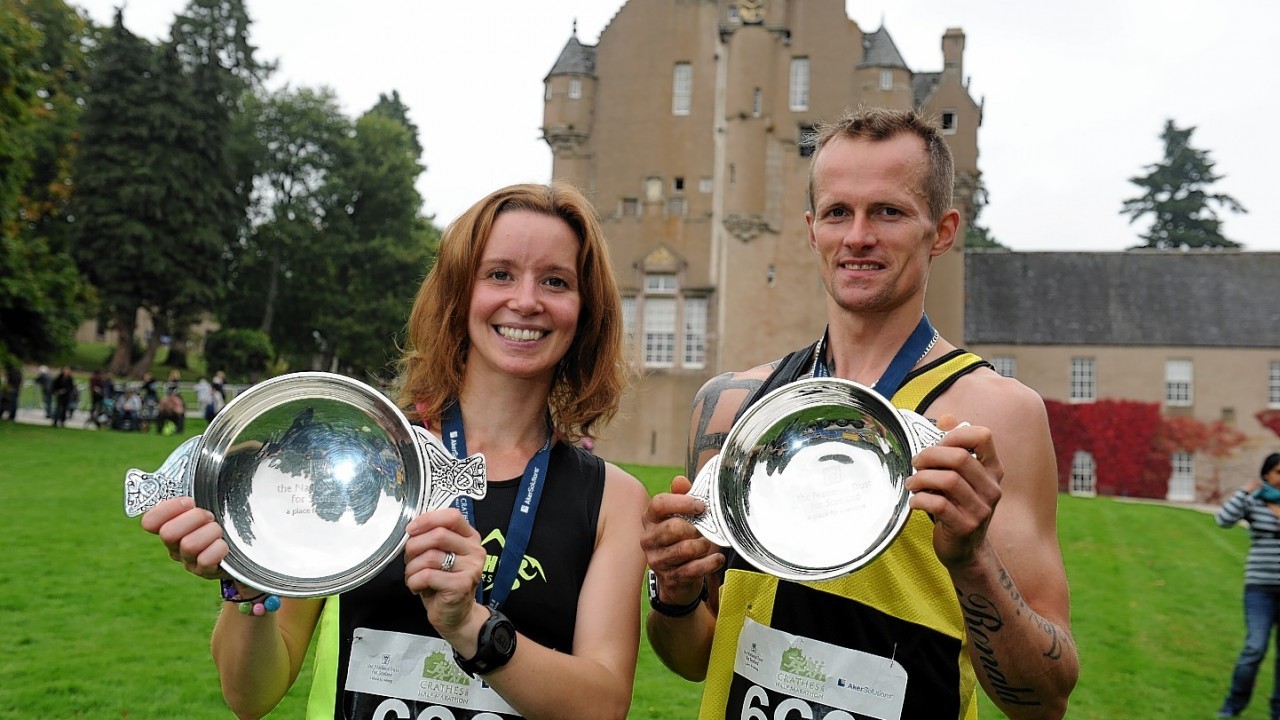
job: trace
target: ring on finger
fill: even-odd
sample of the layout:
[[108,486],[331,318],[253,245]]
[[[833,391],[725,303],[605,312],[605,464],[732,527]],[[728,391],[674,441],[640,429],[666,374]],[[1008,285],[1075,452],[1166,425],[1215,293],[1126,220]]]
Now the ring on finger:
[[456,554],[450,550],[446,554],[441,564],[440,569],[445,572],[450,572],[455,564],[456,558]]

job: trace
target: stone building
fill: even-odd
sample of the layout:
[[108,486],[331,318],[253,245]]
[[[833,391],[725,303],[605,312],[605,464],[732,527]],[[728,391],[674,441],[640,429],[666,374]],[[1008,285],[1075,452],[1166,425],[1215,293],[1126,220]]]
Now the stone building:
[[[965,342],[968,348],[991,361],[1001,373],[1016,377],[1046,398],[1066,403],[1087,403],[1106,398],[1158,403],[1164,416],[1188,416],[1207,424],[1218,420],[1240,431],[1248,440],[1227,458],[1219,459],[1200,453],[1174,452],[1166,499],[1181,501],[1212,500],[1254,478],[1265,454],[1280,450],[1280,438],[1256,419],[1259,411],[1280,409],[1280,304],[1273,289],[1280,274],[1280,253],[1255,253],[1221,250],[1194,252],[1148,251],[1110,252],[974,252],[966,254]],[[1097,468],[1088,453],[1075,453],[1066,490],[1086,495],[1095,493]]]
[[[977,134],[983,110],[967,91],[963,62],[965,36],[958,28],[942,33],[939,72],[917,72],[907,66],[885,27],[866,32],[847,16],[842,0],[627,0],[591,47],[572,35],[545,79],[544,138],[553,150],[552,176],[583,187],[599,211],[618,271],[630,337],[645,376],[598,448],[613,460],[683,466],[692,397],[708,377],[769,361],[814,340],[823,330],[825,304],[804,221],[812,127],[860,105],[916,107],[940,120],[957,160],[957,206],[966,209],[978,176]],[[936,262],[927,308],[931,320],[946,335],[959,338],[963,329],[963,255],[959,247]]]
[[[583,187],[600,213],[618,272],[634,356],[644,367],[644,378],[596,451],[615,461],[683,466],[692,398],[708,377],[768,361],[815,340],[824,326],[824,301],[804,222],[810,149],[805,135],[812,126],[862,104],[920,109],[940,122],[957,161],[956,207],[970,216],[973,191],[980,184],[977,138],[983,107],[971,97],[964,71],[965,34],[956,28],[942,30],[939,72],[912,71],[884,27],[867,32],[847,17],[842,0],[627,0],[592,47],[572,35],[545,79],[544,137],[553,150],[553,176]],[[1254,476],[1264,454],[1280,449],[1280,438],[1255,419],[1259,410],[1280,410],[1280,304],[1269,289],[1280,275],[1280,254],[1240,252],[966,253],[960,243],[934,263],[925,310],[942,333],[1053,400],[1071,404],[1109,398],[1159,404],[1163,415],[1223,421],[1244,433],[1248,442],[1227,460],[1174,453],[1166,498],[1203,501]],[[1073,457],[1068,490],[1091,494],[1090,457]]]

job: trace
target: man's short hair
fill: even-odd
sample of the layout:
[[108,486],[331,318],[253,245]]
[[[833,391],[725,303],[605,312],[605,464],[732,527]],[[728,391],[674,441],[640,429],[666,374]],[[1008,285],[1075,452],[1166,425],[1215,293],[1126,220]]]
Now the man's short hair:
[[928,168],[924,191],[932,221],[937,222],[952,205],[954,185],[954,164],[951,152],[942,135],[938,125],[914,110],[898,110],[880,107],[858,108],[832,123],[823,123],[816,128],[815,147],[810,166],[808,196],[810,209],[814,208],[814,168],[826,144],[836,138],[877,142],[889,140],[906,132],[920,138],[925,145]]

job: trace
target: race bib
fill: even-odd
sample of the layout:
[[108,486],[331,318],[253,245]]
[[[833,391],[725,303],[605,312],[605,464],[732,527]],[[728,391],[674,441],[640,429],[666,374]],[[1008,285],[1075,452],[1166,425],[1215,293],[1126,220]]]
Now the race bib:
[[358,627],[354,632],[343,700],[350,717],[361,720],[502,720],[521,717],[495,691],[481,680],[467,675],[454,663],[452,647],[442,639]]
[[760,624],[747,618],[739,637],[726,717],[745,720],[859,720],[863,718],[898,720],[902,717],[907,683],[906,670],[892,659],[789,634]]

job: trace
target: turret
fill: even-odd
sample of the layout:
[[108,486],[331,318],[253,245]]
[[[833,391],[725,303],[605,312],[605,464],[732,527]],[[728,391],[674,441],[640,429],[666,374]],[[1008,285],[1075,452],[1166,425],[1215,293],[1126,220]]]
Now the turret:
[[597,78],[595,74],[596,47],[581,44],[577,36],[575,19],[573,33],[545,80],[543,137],[550,146],[557,159],[566,154],[572,156],[591,135]]

